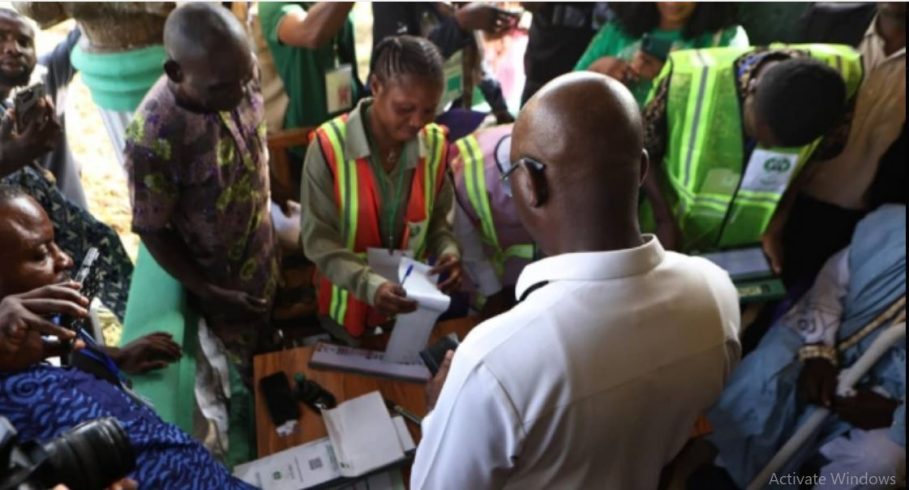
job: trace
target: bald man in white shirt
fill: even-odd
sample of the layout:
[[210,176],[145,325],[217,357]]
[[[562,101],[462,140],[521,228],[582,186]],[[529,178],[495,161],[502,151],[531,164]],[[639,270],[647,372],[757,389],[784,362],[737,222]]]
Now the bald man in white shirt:
[[740,321],[736,291],[726,273],[705,260],[665,251],[654,236],[640,234],[637,219],[637,192],[647,168],[639,111],[631,94],[621,83],[596,73],[574,73],[557,78],[532,97],[519,117],[513,133],[511,187],[521,220],[548,257],[524,268],[516,288],[518,306],[477,326],[427,387],[432,412],[423,421],[423,434],[411,474],[412,489],[555,488],[656,489],[661,469],[680,451],[698,415],[716,400],[741,354],[737,335]]

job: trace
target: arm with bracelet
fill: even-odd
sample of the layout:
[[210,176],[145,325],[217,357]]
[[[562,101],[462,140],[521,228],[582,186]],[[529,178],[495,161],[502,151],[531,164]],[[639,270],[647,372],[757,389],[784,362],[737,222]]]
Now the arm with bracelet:
[[787,313],[782,322],[784,326],[795,330],[805,341],[798,354],[803,365],[798,384],[798,396],[805,402],[828,407],[832,406],[835,395],[839,363],[836,341],[841,323],[844,301],[849,280],[848,247],[830,258],[816,279],[812,289]]

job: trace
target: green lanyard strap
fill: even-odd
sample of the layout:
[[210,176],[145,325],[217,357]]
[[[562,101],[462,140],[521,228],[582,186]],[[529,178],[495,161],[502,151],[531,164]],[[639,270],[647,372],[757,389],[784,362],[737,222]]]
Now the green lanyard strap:
[[404,151],[403,147],[396,164],[394,168],[399,170],[397,181],[394,189],[394,194],[390,196],[392,202],[386,204],[385,200],[389,195],[385,177],[382,173],[386,173],[381,163],[378,150],[374,144],[370,136],[368,126],[368,118],[363,118],[366,119],[364,126],[369,141],[370,149],[370,160],[374,176],[379,185],[382,198],[381,207],[381,212],[383,219],[387,224],[387,240],[383,245],[390,249],[395,247],[395,240],[394,233],[397,222],[403,188],[403,182],[406,169],[401,168],[404,160]]

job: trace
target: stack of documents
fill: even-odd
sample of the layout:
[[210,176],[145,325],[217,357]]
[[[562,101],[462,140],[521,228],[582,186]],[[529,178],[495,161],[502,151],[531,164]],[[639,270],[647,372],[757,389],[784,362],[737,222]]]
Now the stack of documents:
[[[415,446],[402,418],[397,416],[392,419],[379,392],[373,392],[339,404],[336,409],[322,411],[329,437],[298,446],[236,467],[233,473],[236,477],[265,490],[298,490],[363,476],[403,461],[406,453],[414,450]],[[369,489],[401,487],[399,472],[381,472],[370,475]]]

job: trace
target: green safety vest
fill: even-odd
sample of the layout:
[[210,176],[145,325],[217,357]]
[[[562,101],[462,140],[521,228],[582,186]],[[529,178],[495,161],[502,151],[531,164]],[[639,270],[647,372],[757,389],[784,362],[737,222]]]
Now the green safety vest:
[[[711,48],[673,52],[670,57],[671,70],[665,69],[660,78],[671,75],[667,103],[668,138],[663,164],[671,190],[670,202],[683,236],[683,249],[688,251],[735,247],[759,242],[780,201],[787,186],[813,153],[822,138],[800,148],[755,149],[756,156],[768,155],[766,159],[755,164],[761,166],[746,169],[741,109],[736,86],[735,60],[754,48]],[[848,45],[804,44],[800,45],[774,45],[770,47],[804,50],[812,57],[836,69],[844,77],[849,98],[855,94],[862,79],[861,55]],[[775,185],[761,187],[760,182],[778,179]],[[747,178],[757,171],[764,172],[756,178]]]
[[499,278],[502,278],[506,261],[511,258],[533,260],[535,248],[533,244],[514,244],[503,249],[497,233],[489,198],[484,153],[476,136],[472,134],[457,141],[456,146],[462,160],[464,185],[468,199],[473,211],[479,219],[481,224],[481,238],[484,243],[492,252],[491,262]]

